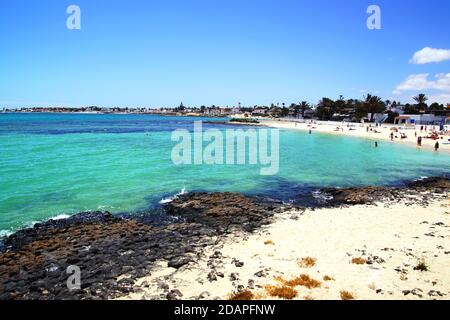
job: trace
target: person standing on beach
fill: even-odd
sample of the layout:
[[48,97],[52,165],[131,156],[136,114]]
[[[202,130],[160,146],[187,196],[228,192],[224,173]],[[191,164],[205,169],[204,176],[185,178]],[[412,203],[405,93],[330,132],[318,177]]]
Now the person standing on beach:
[[437,140],[434,147],[435,151],[438,151],[439,147],[439,143]]
[[390,138],[392,142],[393,141],[394,135],[392,131],[390,134]]
[[421,146],[422,139],[420,135],[417,140],[417,145],[420,146]]

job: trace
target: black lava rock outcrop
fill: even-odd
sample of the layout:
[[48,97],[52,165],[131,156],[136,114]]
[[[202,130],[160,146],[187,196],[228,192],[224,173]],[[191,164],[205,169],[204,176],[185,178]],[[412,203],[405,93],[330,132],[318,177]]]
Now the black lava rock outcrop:
[[423,197],[422,193],[426,192],[428,195],[435,194],[446,194],[450,189],[450,179],[444,178],[428,178],[416,181],[407,184],[406,187],[373,187],[373,186],[357,188],[329,188],[321,189],[321,191],[333,197],[327,202],[327,205],[337,206],[342,205],[371,204],[377,201],[401,199],[399,198],[415,196],[419,202]]

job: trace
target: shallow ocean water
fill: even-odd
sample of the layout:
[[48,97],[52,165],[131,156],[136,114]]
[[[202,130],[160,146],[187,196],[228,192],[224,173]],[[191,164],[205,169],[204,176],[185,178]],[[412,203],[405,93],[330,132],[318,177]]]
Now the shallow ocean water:
[[[233,191],[253,195],[259,195],[287,201],[295,201],[321,187],[335,186],[340,187],[372,185],[394,185],[426,176],[450,175],[450,155],[379,141],[379,148],[374,148],[372,140],[292,131],[280,131],[280,171],[274,176],[260,176],[260,165],[189,165],[175,166],[171,159],[171,152],[176,142],[171,141],[172,130],[181,128],[192,130],[194,120],[219,121],[224,119],[217,119],[139,115],[49,114],[0,114],[0,229],[2,233],[20,228],[48,218],[90,210],[106,210],[114,213],[150,211],[166,200],[183,191]],[[234,127],[204,123],[203,128],[235,129]]]

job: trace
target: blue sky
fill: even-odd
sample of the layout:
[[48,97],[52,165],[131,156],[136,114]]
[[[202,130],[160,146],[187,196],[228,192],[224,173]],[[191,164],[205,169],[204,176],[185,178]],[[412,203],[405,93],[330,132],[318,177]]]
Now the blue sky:
[[[439,102],[450,102],[450,93],[447,76],[450,80],[450,60],[420,64],[410,63],[414,53],[426,47],[437,49],[450,49],[450,1],[307,0],[167,0],[163,1],[141,0],[1,0],[0,5],[0,107],[59,105],[70,106],[96,105],[107,106],[177,106],[181,101],[188,106],[213,105],[235,105],[238,101],[245,105],[298,102],[305,99],[315,104],[324,95],[335,99],[339,96],[360,98],[368,92],[407,103],[413,95],[423,91]],[[366,27],[367,7],[376,3],[381,9],[382,30],[370,30]],[[81,8],[81,30],[66,29],[67,7],[73,3]]]

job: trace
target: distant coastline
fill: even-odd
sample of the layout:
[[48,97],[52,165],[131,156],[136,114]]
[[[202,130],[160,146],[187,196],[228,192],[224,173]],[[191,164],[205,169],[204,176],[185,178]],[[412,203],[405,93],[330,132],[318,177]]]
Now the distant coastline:
[[225,116],[213,115],[207,115],[199,113],[193,113],[185,114],[187,113],[165,112],[161,112],[157,111],[153,112],[113,112],[91,111],[23,111],[16,110],[10,111],[0,112],[0,114],[77,114],[100,115],[152,115],[171,116],[175,116],[198,117],[215,117],[220,118]]
[[72,108],[63,107],[59,108],[49,108],[31,108],[9,109],[5,108],[0,110],[0,114],[12,114],[16,113],[27,114],[107,114],[117,114],[124,115],[129,114],[134,115],[138,114],[143,115],[181,116],[204,117],[227,117],[232,115],[237,111],[230,108],[220,108],[216,107],[206,108],[203,110],[196,108],[186,108],[182,107],[174,108],[161,108],[157,109],[145,108],[106,108],[94,107]]

